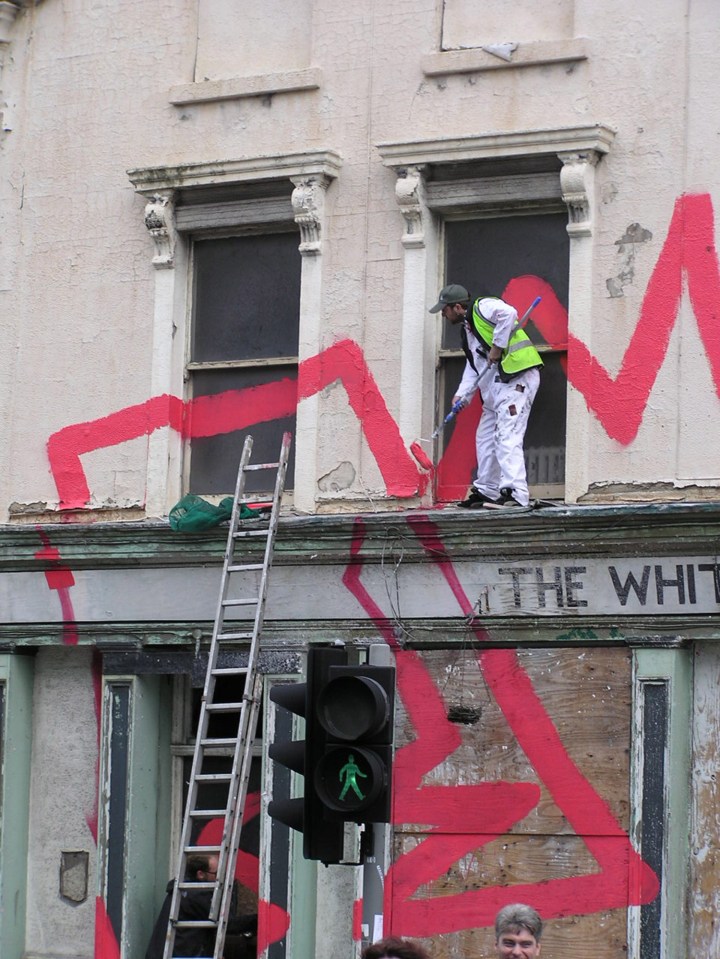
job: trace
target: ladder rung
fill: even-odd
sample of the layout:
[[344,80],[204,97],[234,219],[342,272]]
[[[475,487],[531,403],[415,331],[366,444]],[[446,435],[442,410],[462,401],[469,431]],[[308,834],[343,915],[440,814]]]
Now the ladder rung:
[[233,746],[237,743],[237,738],[205,738],[201,740],[201,744],[204,748],[213,747],[222,747]]
[[277,469],[280,464],[276,462],[277,463],[255,464],[251,465],[247,464],[244,468],[245,471],[257,471],[273,469]]
[[[220,844],[206,844],[200,845],[196,844],[186,846],[184,850],[185,854],[192,854],[219,853],[221,848]],[[193,882],[188,884],[180,883],[181,888],[191,888],[201,886],[204,888],[206,886],[213,887],[217,884],[213,882],[201,883],[197,883]]]
[[254,634],[251,632],[244,631],[242,632],[235,632],[218,634],[217,639],[222,642],[229,640],[237,640],[252,639]]
[[212,669],[212,675],[217,676],[222,676],[245,675],[249,672],[247,667],[220,667]]
[[205,709],[210,712],[215,713],[225,713],[236,712],[242,709],[243,705],[243,702],[228,702],[226,703],[220,703],[206,704]]
[[237,572],[246,571],[263,570],[263,563],[252,563],[250,564],[246,564],[234,565],[228,566],[228,572]]
[[176,928],[215,928],[218,924],[209,920],[178,920],[175,924]]
[[235,538],[260,537],[267,538],[267,530],[263,529],[249,529],[245,530],[238,530],[233,534]]
[[205,818],[211,819],[224,817],[226,810],[224,809],[205,809],[199,810],[197,809],[190,812],[191,817],[200,819]]
[[225,607],[256,605],[259,601],[259,597],[254,597],[250,598],[228,599],[222,600],[222,606]]
[[229,782],[233,778],[231,774],[199,774],[195,777],[197,782]]

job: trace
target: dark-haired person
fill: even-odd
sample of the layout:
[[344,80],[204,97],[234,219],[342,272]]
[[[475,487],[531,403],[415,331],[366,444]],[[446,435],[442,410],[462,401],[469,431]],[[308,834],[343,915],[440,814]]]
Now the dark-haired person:
[[[213,955],[215,946],[215,928],[177,927],[175,933],[173,955],[180,957],[207,957]],[[184,889],[181,894],[177,921],[203,921],[209,918],[212,896],[212,888]],[[168,884],[166,897],[157,920],[144,959],[162,959],[166,940],[174,880]],[[195,855],[187,857],[186,872],[187,882],[214,883],[217,875],[218,855]],[[227,930],[228,935],[244,935],[251,937],[257,933],[257,915],[235,916],[236,895],[234,890]]]
[[430,959],[430,954],[418,943],[412,940],[391,936],[378,941],[366,947],[362,953],[362,959]]
[[524,330],[519,328],[517,310],[500,298],[484,296],[473,300],[465,287],[452,283],[440,291],[438,302],[429,311],[439,313],[453,325],[461,324],[461,339],[467,362],[452,403],[466,405],[477,390],[481,393],[483,409],[476,433],[477,474],[470,495],[457,505],[468,509],[528,506],[529,500],[524,452],[524,437],[531,408],[539,387],[542,359]]

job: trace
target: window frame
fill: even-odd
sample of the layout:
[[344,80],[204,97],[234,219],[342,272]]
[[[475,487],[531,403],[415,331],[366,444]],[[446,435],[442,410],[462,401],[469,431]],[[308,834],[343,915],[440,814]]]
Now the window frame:
[[[403,236],[403,291],[401,380],[415,385],[415,394],[401,397],[400,423],[403,436],[430,436],[436,426],[437,390],[438,323],[431,327],[426,310],[443,284],[442,225],[444,216],[474,214],[479,210],[517,211],[534,202],[554,202],[567,211],[570,242],[568,332],[585,341],[589,321],[592,291],[589,287],[594,253],[594,214],[598,203],[595,187],[595,166],[610,150],[616,133],[607,123],[585,125],[408,141],[376,143],[383,164],[396,173],[396,198],[407,228]],[[589,439],[582,431],[573,431],[571,445],[566,445],[565,500],[571,502],[587,490]],[[583,398],[570,389],[567,393],[567,421],[586,415]],[[424,290],[419,286],[418,277],[424,277]]]
[[[523,216],[554,215],[566,212],[564,206],[557,196],[553,196],[543,175],[543,188],[537,191],[545,195],[532,200],[526,197],[519,208],[514,209],[511,201],[506,209],[493,204],[488,208],[480,208],[474,211],[467,209],[460,213],[449,213],[441,218],[440,247],[443,259],[443,285],[452,279],[447,272],[447,229],[449,223],[495,219],[518,218]],[[447,391],[448,360],[466,360],[462,348],[443,348],[442,323],[439,322],[438,339],[436,391],[437,405],[434,419],[439,423],[448,411],[442,400]],[[531,496],[535,497],[562,500],[565,492],[565,482],[531,484]],[[567,338],[563,349],[542,343],[533,343],[543,358],[548,356],[567,357]],[[479,197],[484,193],[482,181],[463,181],[462,191],[476,189]],[[444,431],[439,437],[437,456],[439,461],[447,447],[447,437]],[[503,177],[504,188],[510,195],[513,191],[512,176]],[[526,179],[520,189],[523,193],[529,184]],[[567,433],[563,449],[567,449]],[[462,498],[465,489],[457,494]],[[448,499],[458,498],[453,494]],[[436,491],[436,499],[441,500]]]
[[[300,359],[299,354],[276,357],[204,361],[191,360],[196,319],[195,299],[196,267],[196,245],[205,241],[229,239],[243,237],[297,234],[298,249],[302,237],[292,214],[288,191],[287,203],[272,204],[273,216],[268,221],[263,220],[217,231],[209,229],[194,230],[187,235],[188,251],[188,281],[187,314],[183,372],[185,401],[190,403],[195,397],[194,380],[195,374],[237,370],[275,370],[297,375]],[[232,495],[234,487],[214,493],[204,490],[191,491],[191,481],[193,440],[188,436],[182,444],[182,487],[185,492],[194,492],[211,502],[217,503],[225,496]],[[286,486],[286,494],[292,494],[294,483],[294,449],[292,449]],[[298,293],[298,328],[300,325],[300,299],[302,283],[302,255],[300,261],[300,279]],[[202,210],[193,210],[193,215],[186,218],[189,222],[202,222]],[[267,207],[261,203],[257,209],[257,215]],[[278,450],[283,428],[278,428]],[[258,477],[270,481],[261,472]],[[261,495],[271,494],[273,490],[269,489]],[[296,435],[297,430],[295,425],[291,431]]]

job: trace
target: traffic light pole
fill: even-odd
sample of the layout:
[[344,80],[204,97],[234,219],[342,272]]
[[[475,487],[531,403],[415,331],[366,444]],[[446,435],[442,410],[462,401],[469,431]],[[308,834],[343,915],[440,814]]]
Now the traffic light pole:
[[[384,888],[385,876],[390,864],[391,823],[374,823],[366,826],[370,841],[362,846],[361,864],[363,868],[362,885],[362,948],[383,938]],[[394,666],[394,657],[389,647],[385,644],[377,644],[369,647],[368,664],[380,666]]]

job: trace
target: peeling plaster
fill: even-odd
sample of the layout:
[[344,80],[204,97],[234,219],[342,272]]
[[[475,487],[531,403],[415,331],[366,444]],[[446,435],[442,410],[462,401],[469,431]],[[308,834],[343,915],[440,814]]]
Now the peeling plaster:
[[338,492],[350,488],[356,477],[356,472],[354,466],[348,461],[344,461],[335,468],[321,477],[318,482],[318,487],[321,492]]
[[634,278],[635,257],[637,244],[644,243],[652,239],[652,233],[642,227],[637,222],[629,225],[625,233],[615,244],[619,249],[621,267],[620,271],[616,276],[607,279],[606,286],[611,297],[620,297],[624,295],[624,286],[633,284]]

